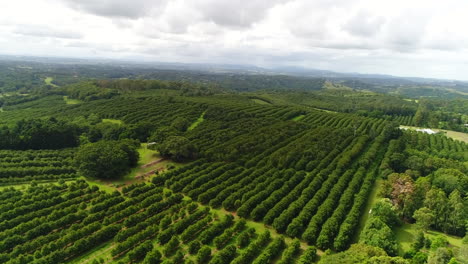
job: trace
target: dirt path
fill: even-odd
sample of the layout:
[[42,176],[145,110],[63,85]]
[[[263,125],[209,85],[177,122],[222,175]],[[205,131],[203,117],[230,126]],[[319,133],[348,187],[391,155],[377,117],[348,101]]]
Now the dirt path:
[[165,160],[165,158],[161,158],[161,159],[156,160],[146,164],[142,165],[141,168],[146,168],[152,166],[161,162]]
[[157,171],[162,171],[165,169],[163,168],[157,168],[159,169],[151,170],[149,171],[143,174],[142,174],[135,176],[135,179],[144,179],[148,176],[154,175],[153,174]]

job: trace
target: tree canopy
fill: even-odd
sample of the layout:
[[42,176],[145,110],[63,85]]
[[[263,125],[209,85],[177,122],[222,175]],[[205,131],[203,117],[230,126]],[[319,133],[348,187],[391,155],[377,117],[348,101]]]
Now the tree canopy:
[[105,140],[94,143],[90,143],[80,147],[75,156],[75,164],[79,172],[86,177],[93,177],[107,179],[120,177],[129,171],[131,167],[136,165],[138,161],[139,155],[135,141],[128,140],[118,141],[103,141]]

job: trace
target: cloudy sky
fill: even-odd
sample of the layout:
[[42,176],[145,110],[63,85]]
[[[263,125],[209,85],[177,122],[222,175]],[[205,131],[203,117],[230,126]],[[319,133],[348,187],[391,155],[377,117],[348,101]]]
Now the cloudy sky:
[[18,0],[12,1],[0,0],[0,54],[129,59],[150,61],[246,64],[265,67],[296,66],[347,72],[375,73],[468,80],[468,1],[462,0],[232,0]]

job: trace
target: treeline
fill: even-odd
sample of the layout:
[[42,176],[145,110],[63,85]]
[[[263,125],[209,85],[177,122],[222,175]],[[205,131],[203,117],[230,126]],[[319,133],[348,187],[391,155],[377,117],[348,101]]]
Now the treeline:
[[71,147],[76,147],[78,144],[78,139],[80,132],[79,128],[75,125],[65,121],[50,118],[48,119],[40,119],[20,120],[12,127],[4,126],[0,127],[0,149],[57,149]]
[[419,100],[419,106],[414,116],[413,120],[415,126],[422,126],[426,127],[446,129],[464,132],[468,132],[468,128],[464,126],[468,121],[468,115],[467,117],[468,110],[466,106],[468,99],[446,100],[424,99]]
[[158,79],[171,81],[178,80],[186,80],[195,83],[211,83],[219,87],[230,90],[239,91],[276,90],[321,90],[326,79],[320,78],[300,77],[283,75],[241,74],[230,73],[224,74],[219,74],[204,72],[167,70],[165,71],[156,71],[152,73],[144,75],[143,78],[152,79]]

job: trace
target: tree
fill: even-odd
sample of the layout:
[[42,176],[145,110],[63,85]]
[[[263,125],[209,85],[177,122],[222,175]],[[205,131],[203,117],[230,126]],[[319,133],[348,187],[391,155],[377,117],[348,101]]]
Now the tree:
[[446,194],[450,194],[452,192],[456,189],[461,193],[464,194],[468,193],[468,175],[467,175],[456,169],[441,168],[434,172],[433,185],[444,190]]
[[173,236],[169,242],[166,245],[163,251],[164,256],[168,257],[172,256],[175,252],[180,242],[179,241],[177,236]]
[[449,243],[445,236],[439,235],[432,240],[431,246],[431,250],[435,250],[439,248],[443,248],[448,246],[449,244]]
[[161,155],[172,159],[175,161],[180,161],[194,158],[195,154],[195,147],[187,138],[179,136],[171,136],[161,144],[158,144],[157,148]]
[[[335,254],[327,255],[321,257],[319,264],[338,263],[344,263],[348,264],[355,263],[364,263],[371,258],[377,256],[387,256],[386,252],[382,249],[378,247],[373,246],[359,243],[360,244],[354,244],[346,251]],[[313,262],[300,262],[298,263],[311,263]]]
[[371,217],[366,224],[360,236],[360,242],[369,245],[381,248],[385,250],[388,254],[392,255],[396,255],[397,251],[397,245],[394,233],[379,217]]
[[385,223],[390,227],[394,227],[398,225],[400,221],[389,199],[380,199],[372,208],[372,216],[374,217],[378,217]]
[[186,131],[189,126],[190,126],[190,122],[187,118],[179,116],[171,123],[171,126],[178,130],[178,131],[182,132]]
[[430,264],[447,264],[450,260],[452,258],[452,254],[447,248],[443,247],[441,247],[434,251],[429,254],[428,261],[427,263]]
[[415,264],[423,264],[427,263],[427,261],[428,255],[426,253],[422,252],[417,252],[412,258],[412,263]]
[[463,199],[459,191],[456,189],[449,195],[448,204],[450,214],[448,214],[447,221],[444,228],[448,233],[457,235],[462,237],[465,233],[465,224],[468,223],[465,219],[468,219],[468,211],[464,204]]
[[427,192],[424,202],[424,206],[431,210],[434,214],[435,218],[434,219],[434,227],[440,230],[442,230],[446,221],[447,212],[448,206],[448,200],[445,193],[441,189],[433,188]]
[[75,156],[74,163],[80,173],[87,177],[92,177],[108,179],[120,177],[128,172],[131,166],[135,166],[138,159],[138,152],[136,151],[136,147],[127,141],[123,142],[113,141],[99,141],[99,142],[87,144],[80,147]]
[[197,256],[197,262],[200,264],[208,263],[211,257],[211,248],[208,246],[204,246],[198,251]]
[[423,231],[427,231],[432,224],[433,224],[435,217],[434,213],[429,209],[427,207],[423,207],[415,211],[413,218],[416,219],[416,223]]
[[162,143],[168,138],[172,136],[177,136],[181,133],[174,128],[175,127],[167,126],[162,126],[152,133],[150,137],[148,139],[149,142],[157,142],[155,143],[160,144]]
[[426,239],[423,232],[421,231],[419,231],[416,235],[415,242],[411,245],[413,250],[418,251],[423,248],[425,243],[425,239]]
[[414,199],[415,185],[411,177],[404,173],[394,173],[388,176],[388,180],[386,180],[384,185],[383,196],[391,199],[392,202],[398,210],[401,215],[408,218],[412,217],[415,201]]
[[149,253],[147,254],[143,262],[143,264],[158,264],[162,262],[161,257],[162,259],[162,255],[159,250],[155,249],[154,249]]

